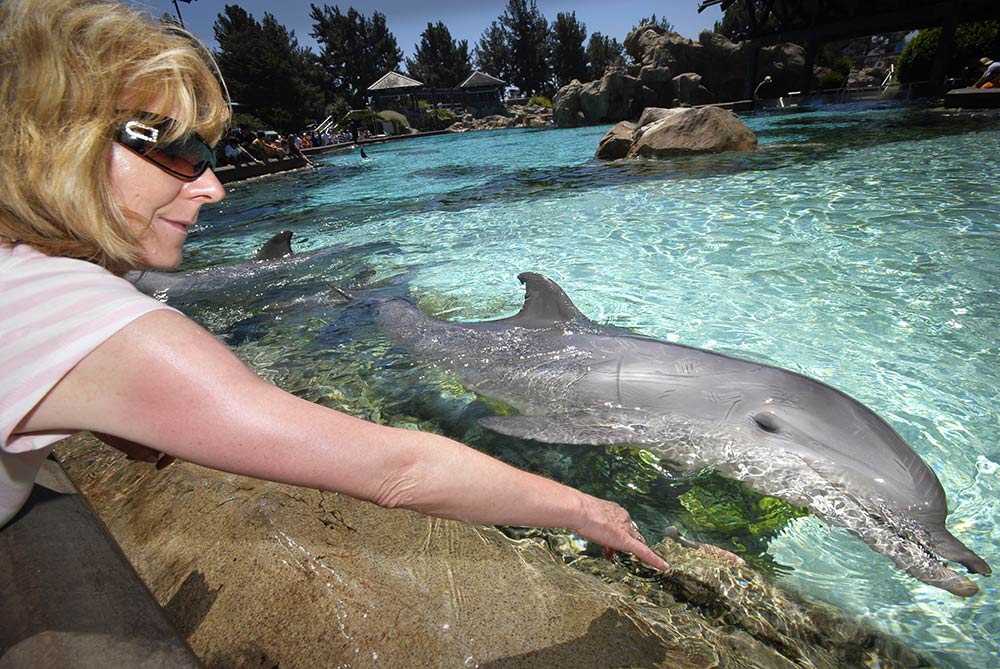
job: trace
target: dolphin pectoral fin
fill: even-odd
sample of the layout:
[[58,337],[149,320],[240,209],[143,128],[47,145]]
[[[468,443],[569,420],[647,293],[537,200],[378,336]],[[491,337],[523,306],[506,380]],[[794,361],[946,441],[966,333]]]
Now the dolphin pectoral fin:
[[628,424],[585,412],[573,412],[564,414],[542,415],[492,416],[479,419],[480,426],[508,436],[545,443],[584,445],[602,445],[641,444],[647,440],[641,426]]

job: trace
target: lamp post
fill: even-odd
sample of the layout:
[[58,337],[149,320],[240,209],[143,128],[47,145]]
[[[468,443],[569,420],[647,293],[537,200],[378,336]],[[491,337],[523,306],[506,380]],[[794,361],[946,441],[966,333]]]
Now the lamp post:
[[[174,7],[181,27],[186,29],[179,9],[178,0],[173,0]],[[193,1],[191,0],[180,0],[189,4]]]
[[769,75],[764,77],[764,78],[757,86],[754,91],[753,96],[753,100],[756,100],[758,96],[758,92],[761,87],[772,82],[772,79]]

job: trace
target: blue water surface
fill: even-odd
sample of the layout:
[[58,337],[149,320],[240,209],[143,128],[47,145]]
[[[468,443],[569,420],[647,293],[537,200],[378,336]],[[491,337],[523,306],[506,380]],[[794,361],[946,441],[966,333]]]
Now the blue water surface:
[[[996,115],[883,105],[816,108],[744,118],[760,139],[758,152],[649,161],[598,161],[592,156],[606,126],[566,130],[505,130],[414,139],[369,146],[367,161],[354,151],[325,154],[319,168],[230,185],[226,202],[207,208],[190,240],[185,269],[242,262],[274,231],[292,229],[296,251],[326,250],[265,280],[197,297],[184,308],[223,338],[259,372],[303,396],[378,421],[440,430],[499,456],[621,501],[632,510],[651,539],[680,518],[671,475],[654,469],[648,490],[615,488],[616,472],[644,467],[628,449],[594,456],[575,449],[508,443],[485,434],[474,422],[482,404],[446,377],[409,363],[374,331],[361,312],[344,306],[331,286],[348,284],[413,295],[425,311],[449,319],[487,319],[514,314],[524,297],[516,274],[538,270],[559,282],[583,312],[596,321],[628,327],[648,335],[775,364],[822,380],[851,394],[888,420],[939,476],[949,498],[951,531],[995,568],[1000,566],[1000,422],[996,411],[1000,381],[1000,201],[996,165],[1000,123]],[[909,578],[854,537],[811,516],[792,520],[760,548],[777,581],[886,630],[946,668],[1000,666],[1000,600],[997,580],[974,576],[982,591],[964,600]],[[701,538],[725,543],[727,535],[708,533]]]

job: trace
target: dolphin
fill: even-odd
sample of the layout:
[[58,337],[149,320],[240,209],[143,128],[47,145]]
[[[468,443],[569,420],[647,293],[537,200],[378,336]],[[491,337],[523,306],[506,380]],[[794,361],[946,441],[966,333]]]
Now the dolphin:
[[214,292],[228,278],[254,276],[264,272],[258,265],[263,261],[275,261],[294,255],[291,245],[293,233],[289,231],[281,231],[270,238],[257,250],[252,261],[221,267],[210,267],[188,272],[132,271],[125,273],[124,278],[132,283],[143,293],[162,299],[203,289]]
[[291,241],[293,234],[291,231],[283,231],[274,235],[263,245],[258,249],[254,257],[254,261],[267,260],[277,260],[292,255]]
[[960,596],[971,596],[979,589],[971,579],[952,570],[936,556],[960,563],[973,573],[988,575],[992,569],[946,529],[947,501],[937,476],[887,422],[846,393],[798,373],[709,351],[649,338],[621,328],[597,324],[584,316],[556,283],[538,273],[522,273],[518,278],[526,287],[524,306],[514,317],[478,323],[446,322],[428,317],[403,298],[389,298],[375,305],[375,318],[391,339],[417,356],[459,374],[465,386],[480,394],[507,403],[521,414],[480,418],[483,427],[509,436],[546,443],[593,445],[635,445],[648,449],[681,473],[693,473],[709,467],[759,493],[784,499],[847,529],[912,577]]

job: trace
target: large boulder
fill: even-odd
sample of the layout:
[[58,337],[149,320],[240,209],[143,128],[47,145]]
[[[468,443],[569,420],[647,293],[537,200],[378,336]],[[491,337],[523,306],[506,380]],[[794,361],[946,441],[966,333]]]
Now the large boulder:
[[634,135],[637,125],[627,121],[621,121],[610,129],[601,140],[598,147],[596,155],[598,158],[609,159],[617,159],[626,157],[634,141]]
[[582,84],[576,80],[559,90],[553,101],[553,120],[561,127],[573,127],[581,125],[615,122],[629,118],[635,118],[644,107],[655,102],[657,98],[656,92],[637,77],[620,68],[610,68],[600,80]]
[[[602,140],[595,155],[599,158],[610,159],[626,157],[645,157],[658,158],[700,152],[750,151],[756,150],[757,137],[733,112],[716,107],[709,106],[699,108],[645,109],[638,125],[620,123],[609,131]],[[630,132],[632,142],[625,148]]]
[[680,104],[691,106],[711,104],[717,101],[715,95],[703,85],[703,77],[696,73],[683,73],[673,79],[676,98]]

